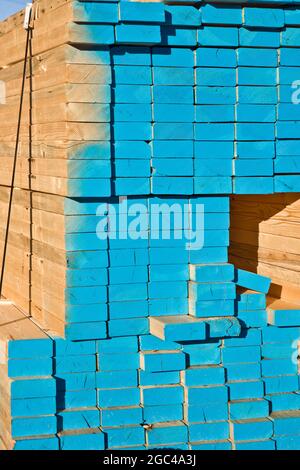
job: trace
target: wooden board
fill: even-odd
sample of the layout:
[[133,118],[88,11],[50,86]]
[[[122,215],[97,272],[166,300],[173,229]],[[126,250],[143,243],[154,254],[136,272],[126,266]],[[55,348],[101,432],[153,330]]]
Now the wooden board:
[[276,194],[265,196],[235,196],[231,198],[231,211],[229,259],[237,266],[270,277],[272,281],[271,292],[276,296],[292,302],[300,298],[300,194]]
[[49,337],[44,331],[18,308],[11,302],[0,301],[0,388],[0,434],[3,447],[7,449],[13,449],[14,441],[11,436],[11,394],[10,390],[12,381],[8,377],[8,342],[13,340],[48,339]]

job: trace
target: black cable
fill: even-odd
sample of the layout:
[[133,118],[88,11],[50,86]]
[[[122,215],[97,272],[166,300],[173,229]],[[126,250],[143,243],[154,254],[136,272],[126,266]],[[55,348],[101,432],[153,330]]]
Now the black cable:
[[15,150],[14,155],[12,175],[11,180],[9,201],[7,219],[6,227],[5,232],[3,253],[2,260],[2,264],[0,280],[0,299],[1,299],[3,287],[3,282],[4,278],[6,261],[8,240],[10,224],[11,220],[12,204],[16,171],[17,163],[17,159],[19,147],[22,115],[24,96],[26,78],[27,62],[29,48],[31,35],[30,26],[27,30],[27,35],[25,53],[23,71],[21,91],[18,120],[16,138]]
[[30,317],[32,314],[32,272],[33,268],[32,264],[33,248],[33,205],[32,182],[32,136],[33,114],[33,65],[32,61],[33,57],[32,48],[32,28],[29,28],[30,35],[29,40],[29,135],[28,174],[28,179],[29,201],[29,265],[28,269],[29,275],[29,287],[28,298],[29,300],[28,311]]

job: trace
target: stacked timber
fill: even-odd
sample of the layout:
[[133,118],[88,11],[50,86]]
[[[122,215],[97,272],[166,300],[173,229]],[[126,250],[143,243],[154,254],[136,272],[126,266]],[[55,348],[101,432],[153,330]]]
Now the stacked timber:
[[[96,52],[67,44],[76,30],[75,13],[72,2],[59,1],[51,3],[51,8],[44,8],[44,2],[37,2],[32,37],[32,57],[27,59],[27,69],[25,89],[12,216],[8,246],[8,256],[3,293],[5,297],[13,299],[47,328],[63,334],[65,317],[66,253],[64,207],[64,196],[77,197],[106,196],[110,194],[110,159],[109,136],[111,71],[108,65],[102,66],[102,57],[109,57],[108,49]],[[18,116],[26,33],[22,27],[22,16],[3,22],[1,40],[5,45],[1,59],[0,79],[5,85],[5,103],[0,106],[0,113],[2,122],[0,154],[1,158],[1,247],[2,251],[12,169]],[[56,34],[46,26],[53,23],[54,18],[58,29]],[[12,45],[16,51],[11,52]]]
[[[5,352],[1,360],[1,445],[8,449],[81,450],[174,448],[179,449],[290,449],[299,447],[299,406],[298,339],[300,335],[299,304],[296,297],[289,299],[271,286],[270,263],[263,257],[257,274],[253,255],[243,254],[244,245],[249,245],[245,232],[250,232],[251,244],[258,232],[249,230],[248,219],[240,226],[239,195],[266,194],[299,191],[299,167],[295,157],[299,129],[298,122],[285,124],[295,114],[286,103],[299,47],[299,8],[256,6],[198,4],[189,1],[169,5],[162,2],[39,0],[35,4],[30,54],[28,62],[7,263],[3,294],[30,314],[30,318],[0,304],[0,340]],[[20,14],[0,26],[1,66],[0,77],[6,88],[6,102],[1,104],[0,185],[0,224],[3,244],[26,37]],[[228,258],[231,192],[239,196],[232,210],[232,264]],[[278,211],[298,196],[276,196]],[[291,255],[297,247],[293,237],[284,238],[292,246],[286,250]],[[259,236],[264,251],[267,241],[275,238]],[[29,326],[19,331],[18,326],[25,320]],[[276,231],[271,222],[263,229]],[[162,212],[163,224],[157,221]]]
[[[30,399],[28,404],[33,401],[33,406],[36,402],[39,408],[37,416],[51,414],[48,406],[52,408],[52,419],[54,419],[55,407],[55,382],[54,377],[50,379],[53,383],[51,405],[43,407],[43,393],[39,384],[49,384],[49,378],[47,373],[43,374],[42,369],[46,362],[51,362],[50,357],[44,360],[43,357],[49,355],[49,340],[51,345],[51,341],[47,335],[40,327],[35,324],[21,311],[14,305],[10,302],[1,303],[0,312],[0,390],[1,394],[0,405],[0,449],[5,450],[12,449],[14,445],[14,440],[12,436],[15,434],[13,419],[14,415],[30,414],[29,409],[24,406],[24,399]],[[12,384],[15,376],[20,376],[20,380]],[[34,380],[34,375],[41,375],[38,381]],[[31,370],[30,364],[36,371]]]
[[281,297],[298,303],[300,290],[299,261],[300,236],[299,221],[299,194],[278,194],[261,197],[252,195],[234,196],[231,201],[231,234],[230,257],[231,261],[242,268],[271,277],[273,283],[271,291],[277,297]]

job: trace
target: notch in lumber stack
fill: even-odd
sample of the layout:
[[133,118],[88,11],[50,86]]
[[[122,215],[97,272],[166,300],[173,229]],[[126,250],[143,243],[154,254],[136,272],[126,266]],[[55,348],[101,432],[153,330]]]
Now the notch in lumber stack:
[[[299,47],[299,7],[219,5],[193,3],[166,6],[163,2],[94,1],[40,0],[34,24],[32,70],[32,148],[29,154],[29,83],[27,79],[4,294],[19,307],[0,308],[0,337],[5,347],[1,375],[0,405],[2,420],[1,446],[18,449],[79,450],[176,448],[185,449],[288,449],[299,446],[298,302],[279,299],[278,289],[269,289],[273,272],[254,269],[252,252],[249,260],[238,244],[249,245],[245,233],[249,225],[237,226],[239,211],[233,206],[231,263],[228,258],[230,205],[228,196],[233,192],[239,204],[240,195],[299,191],[299,171],[297,157],[298,118],[287,102]],[[1,233],[4,233],[25,40],[21,14],[0,25],[1,79],[6,83],[6,105],[1,105],[0,184]],[[117,218],[128,210],[116,196],[128,196],[129,211],[142,202],[146,219],[139,238],[117,237],[107,240],[105,223],[98,216],[99,205],[104,215],[113,204]],[[203,214],[203,223],[197,232],[204,237],[196,251],[186,239],[178,239],[176,220],[186,209],[189,223]],[[169,240],[161,227],[155,229],[148,223],[158,203],[174,207]],[[8,324],[7,319],[21,307],[33,317],[17,313],[28,326],[20,332],[14,321]],[[109,226],[113,225],[113,215],[109,214]]]

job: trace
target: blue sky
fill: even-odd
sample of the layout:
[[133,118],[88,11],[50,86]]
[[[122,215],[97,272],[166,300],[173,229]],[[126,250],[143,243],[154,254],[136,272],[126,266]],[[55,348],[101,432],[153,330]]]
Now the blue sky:
[[2,20],[16,12],[20,10],[25,6],[28,0],[0,0],[0,20]]

